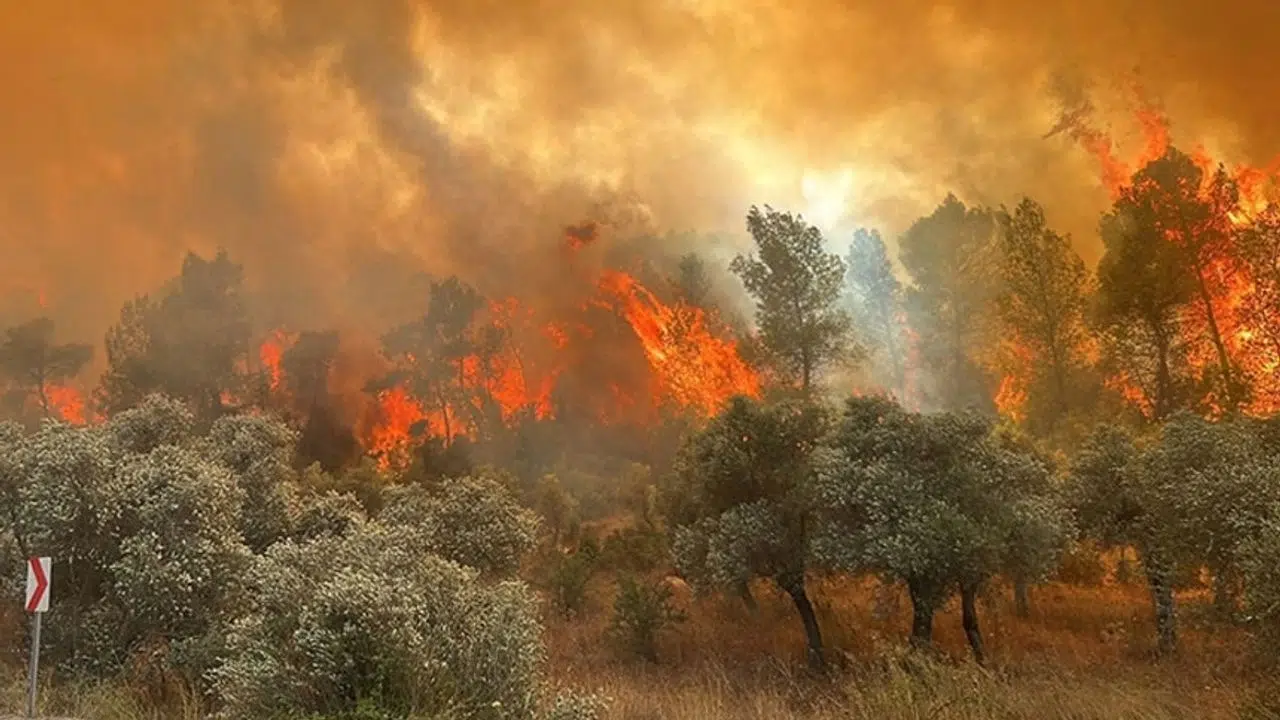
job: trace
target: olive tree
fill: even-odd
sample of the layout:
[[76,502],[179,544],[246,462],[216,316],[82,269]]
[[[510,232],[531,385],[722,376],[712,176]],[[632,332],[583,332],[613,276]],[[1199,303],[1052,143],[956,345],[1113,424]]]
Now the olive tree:
[[799,400],[767,405],[739,396],[703,430],[690,438],[677,455],[668,500],[674,533],[673,551],[679,572],[693,584],[739,588],[755,577],[771,579],[791,597],[805,629],[810,661],[815,666],[823,665],[821,634],[805,583],[810,507],[807,495],[812,456],[828,425],[822,408]]
[[961,594],[963,628],[978,662],[985,660],[975,601],[982,584],[1004,570],[1043,574],[1052,568],[1064,540],[1068,517],[1046,483],[1049,470],[1035,455],[992,440],[989,422],[974,414],[921,414],[908,412],[885,398],[855,398],[848,401],[840,424],[817,465],[811,501],[816,509],[811,552],[815,564],[853,572],[874,571],[906,583],[913,608],[912,641],[921,645],[931,644],[934,614],[956,590]]
[[1185,412],[1176,414],[1153,436],[1137,439],[1115,426],[1101,426],[1077,456],[1073,469],[1074,505],[1081,530],[1107,546],[1135,546],[1151,589],[1160,653],[1170,653],[1177,645],[1176,610],[1174,587],[1176,568],[1188,566],[1207,566],[1214,574],[1218,606],[1228,610],[1236,604],[1242,570],[1238,562],[1242,546],[1265,529],[1266,511],[1275,500],[1274,465],[1257,450],[1255,437],[1246,427],[1232,423],[1210,422]]

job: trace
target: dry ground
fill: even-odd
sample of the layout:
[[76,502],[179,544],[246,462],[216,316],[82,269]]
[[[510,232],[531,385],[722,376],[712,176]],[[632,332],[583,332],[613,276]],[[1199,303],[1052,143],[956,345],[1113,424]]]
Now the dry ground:
[[[1200,621],[1198,598],[1184,597],[1182,647],[1179,656],[1157,662],[1153,657],[1147,597],[1140,586],[1074,587],[1055,584],[1035,589],[1031,619],[1014,618],[1007,589],[993,590],[980,608],[992,663],[984,670],[969,662],[956,608],[949,607],[936,619],[937,659],[904,651],[910,607],[901,594],[882,592],[874,581],[828,580],[814,582],[815,604],[838,667],[830,678],[815,678],[803,669],[800,626],[788,601],[764,585],[755,589],[761,607],[753,616],[736,597],[695,599],[682,590],[676,598],[690,618],[661,639],[659,665],[629,660],[604,639],[613,592],[613,582],[603,577],[594,580],[587,611],[577,620],[548,617],[547,636],[552,679],[559,684],[600,691],[611,700],[610,719],[768,720],[845,718],[966,720],[983,718],[1048,720],[1280,719],[1258,706],[1267,695],[1265,676],[1250,667],[1245,639],[1236,631]],[[90,720],[195,719],[199,710],[178,692],[175,704],[160,709],[123,685],[61,686],[44,691],[46,713]],[[20,711],[24,699],[22,667],[0,662],[0,713]],[[1270,687],[1280,702],[1280,683]]]

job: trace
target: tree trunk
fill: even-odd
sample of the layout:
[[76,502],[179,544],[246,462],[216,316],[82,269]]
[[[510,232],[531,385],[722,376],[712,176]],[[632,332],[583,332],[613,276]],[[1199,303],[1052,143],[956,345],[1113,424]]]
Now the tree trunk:
[[1028,618],[1030,615],[1030,600],[1029,595],[1030,589],[1029,584],[1025,578],[1020,577],[1016,577],[1014,581],[1014,589],[1015,615],[1020,618]]
[[985,665],[985,655],[976,608],[976,602],[978,587],[978,583],[964,583],[961,588],[962,608],[962,623],[967,638],[974,655],[975,661],[980,665]]
[[753,614],[757,612],[758,608],[758,604],[751,590],[749,581],[742,581],[737,588],[737,593],[744,603],[749,612]]
[[932,634],[935,605],[930,594],[926,593],[922,584],[914,581],[908,581],[908,588],[913,610],[913,618],[911,636],[911,644],[921,647],[929,647],[932,643]]
[[1175,603],[1173,591],[1173,571],[1162,561],[1148,556],[1144,558],[1144,563],[1147,567],[1147,575],[1152,595],[1158,643],[1158,650],[1161,655],[1166,655],[1176,650],[1176,624]]
[[823,654],[823,645],[820,630],[814,610],[806,591],[803,576],[782,579],[779,583],[792,599],[803,623],[807,642],[808,660],[811,667],[817,670],[825,670],[825,662]]

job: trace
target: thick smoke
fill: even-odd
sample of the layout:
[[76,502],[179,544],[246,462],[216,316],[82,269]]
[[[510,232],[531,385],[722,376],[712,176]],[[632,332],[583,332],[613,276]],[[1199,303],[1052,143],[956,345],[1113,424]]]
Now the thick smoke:
[[[1035,4],[1002,0],[860,4],[822,0],[564,0],[552,4],[507,0],[243,0],[104,3],[51,0],[5,4],[0,14],[0,320],[31,315],[43,299],[67,336],[98,339],[126,298],[153,289],[177,270],[183,252],[224,247],[246,264],[265,326],[377,326],[405,316],[423,300],[413,272],[458,273],[491,294],[552,298],[566,293],[563,227],[592,219],[618,236],[676,228],[739,232],[751,202],[808,211],[801,173],[852,169],[847,220],[896,232],[952,189],[969,202],[1008,203],[1029,192],[1092,254],[1095,218],[1107,200],[1090,159],[1063,137],[1043,138],[1061,110],[1063,79],[1092,89],[1102,124],[1128,117],[1119,87],[1135,80],[1168,110],[1178,139],[1205,143],[1231,160],[1268,161],[1280,148],[1269,75],[1276,62],[1280,4],[1231,0],[1211,4],[1141,0]],[[1118,138],[1136,129],[1116,124]]]

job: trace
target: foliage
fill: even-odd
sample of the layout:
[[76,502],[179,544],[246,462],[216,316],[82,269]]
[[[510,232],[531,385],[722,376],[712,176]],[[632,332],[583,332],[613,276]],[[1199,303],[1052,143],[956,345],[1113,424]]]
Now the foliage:
[[233,472],[244,497],[240,514],[242,537],[255,552],[260,552],[277,540],[288,534],[290,523],[291,492],[295,489],[292,464],[298,434],[276,418],[260,415],[232,415],[221,418],[214,423],[203,443],[205,455]]
[[977,359],[977,352],[989,343],[992,304],[996,293],[998,275],[994,273],[995,223],[991,213],[984,209],[967,207],[953,195],[949,195],[932,214],[916,221],[899,239],[900,259],[912,282],[906,297],[910,326],[918,339],[919,365],[935,385],[926,397],[929,406],[945,410],[988,409],[991,403],[991,383]]
[[835,433],[830,450],[822,455],[812,493],[817,512],[811,551],[815,565],[846,570],[887,573],[907,583],[917,615],[914,633],[919,640],[929,640],[932,615],[951,592],[972,590],[998,572],[1007,571],[1035,580],[1053,568],[1067,531],[1068,518],[1048,484],[1049,470],[1034,454],[991,438],[989,423],[974,415],[909,413],[891,401],[875,398],[847,400],[843,421]]
[[79,374],[92,358],[92,347],[82,343],[57,344],[54,340],[55,323],[47,317],[40,317],[6,330],[0,346],[0,376],[17,386],[25,396],[35,396],[46,419],[56,415],[49,393],[51,386],[65,382]]
[[1261,655],[1270,662],[1280,662],[1280,593],[1280,503],[1267,506],[1265,516],[1260,526],[1242,542],[1237,550],[1244,580],[1244,606],[1245,614]]
[[510,491],[493,476],[478,475],[446,481],[431,489],[415,486],[399,487],[388,492],[387,504],[378,517],[388,524],[412,526],[421,534],[431,551],[453,561],[489,574],[511,574],[517,569],[523,556],[537,544],[540,527],[538,518],[533,512],[519,505]]
[[1069,413],[1085,409],[1080,404],[1097,395],[1083,385],[1086,360],[1083,352],[1088,330],[1084,324],[1087,272],[1069,237],[1058,234],[1047,226],[1043,208],[1031,199],[1025,197],[1011,213],[1003,209],[998,215],[1002,288],[997,300],[1003,327],[1019,347],[1029,352],[1029,356],[1013,359],[1021,366],[1014,370],[1029,377],[1027,418],[1032,429],[1041,433],[1051,432]]
[[570,553],[556,552],[550,578],[550,587],[553,604],[563,616],[567,618],[576,616],[584,610],[588,585],[597,568],[598,556],[594,553],[583,549]]
[[161,393],[186,402],[201,423],[212,422],[225,411],[224,394],[236,395],[247,389],[249,379],[240,368],[249,351],[250,328],[243,296],[243,269],[221,251],[210,261],[190,253],[185,259],[180,273],[157,299],[144,295],[125,305],[118,323],[109,331],[106,340],[108,368],[102,379],[100,390],[104,408],[112,413],[127,409],[152,393]]
[[1054,576],[1057,581],[1078,586],[1093,587],[1099,586],[1105,581],[1108,571],[1099,548],[1095,542],[1087,540],[1082,542],[1072,542],[1063,553],[1060,564]]
[[845,273],[844,263],[838,255],[827,253],[820,232],[797,216],[767,208],[752,207],[747,217],[747,226],[760,255],[736,256],[730,267],[741,279],[756,305],[756,319],[763,344],[781,371],[804,391],[808,391],[820,370],[846,355],[849,349],[849,318],[839,302]]
[[[232,473],[189,445],[160,444],[144,452],[130,452],[115,443],[130,436],[127,428],[75,428],[49,423],[34,435],[10,440],[7,494],[16,508],[5,524],[26,552],[59,558],[52,589],[53,605],[48,648],[51,659],[65,667],[97,673],[115,670],[140,648],[159,640],[180,645],[214,631],[222,619],[234,613],[240,598],[240,579],[250,556],[238,533],[243,494]],[[150,424],[133,414],[126,425],[133,429]],[[153,408],[172,409],[159,401]]]
[[542,651],[535,599],[522,583],[480,584],[475,572],[430,554],[431,539],[414,527],[368,523],[339,538],[322,538],[299,544],[288,540],[271,547],[253,566],[248,581],[253,601],[251,610],[229,628],[226,661],[210,675],[226,718],[274,717],[289,712],[339,713],[352,711],[364,700],[397,714],[458,715],[481,719],[526,718],[533,714],[538,698]]
[[670,560],[666,534],[651,527],[629,527],[616,530],[605,537],[601,551],[600,564],[608,569],[642,573],[656,570]]
[[789,401],[767,406],[750,399],[739,397],[682,449],[667,491],[675,533],[673,544],[677,569],[688,581],[736,588],[756,577],[770,578],[791,596],[805,626],[812,662],[821,663],[821,637],[805,587],[809,518],[813,510],[806,495],[812,453],[817,449],[827,427],[825,412],[819,407],[803,402]]
[[629,575],[624,575],[618,580],[619,586],[609,631],[610,635],[628,651],[650,662],[657,662],[657,638],[659,633],[671,626],[685,621],[686,616],[671,605],[672,591],[667,583],[649,581]]

